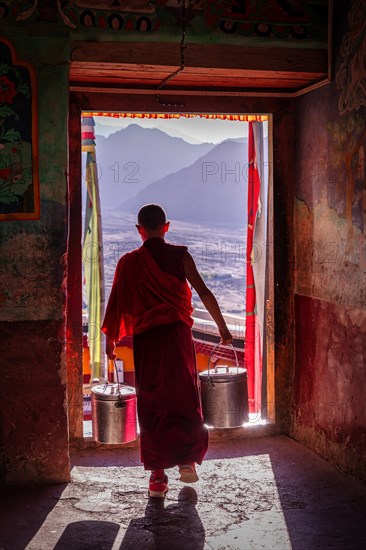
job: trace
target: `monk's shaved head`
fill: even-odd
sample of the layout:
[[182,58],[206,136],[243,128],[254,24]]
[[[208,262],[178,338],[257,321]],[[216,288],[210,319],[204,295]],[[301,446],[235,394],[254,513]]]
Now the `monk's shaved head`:
[[148,204],[143,206],[140,210],[138,214],[138,224],[148,230],[153,231],[163,226],[166,222],[166,214],[164,210],[160,205],[154,204]]

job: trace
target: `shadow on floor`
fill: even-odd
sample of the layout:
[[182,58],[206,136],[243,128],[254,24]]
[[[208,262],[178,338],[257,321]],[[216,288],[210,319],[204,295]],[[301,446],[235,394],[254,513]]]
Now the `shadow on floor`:
[[54,550],[89,550],[94,548],[96,549],[111,550],[120,527],[119,524],[106,521],[79,521],[77,522],[69,523],[54,547]]
[[277,491],[293,550],[322,550],[326,549],[339,550],[364,550],[366,546],[366,527],[365,523],[366,497],[366,487],[360,482],[343,473],[311,451],[294,441],[290,440],[288,451],[285,461],[272,451],[270,458]]
[[[347,476],[306,448],[284,435],[237,441],[225,440],[211,444],[203,464],[198,469],[200,480],[194,488],[181,486],[172,473],[169,493],[166,501],[155,499],[146,500],[147,473],[142,470],[138,449],[80,453],[73,462],[82,466],[75,468],[75,477],[72,484],[40,487],[9,487],[1,489],[3,499],[0,516],[0,550],[52,550],[87,550],[91,549],[116,550],[202,550],[206,543],[207,548],[236,549],[261,548],[281,550],[364,550],[366,546],[366,486]],[[119,470],[122,465],[140,466],[140,470],[134,467]]]
[[178,502],[165,507],[164,499],[149,498],[144,517],[135,519],[130,522],[119,550],[137,549],[142,550],[152,549],[157,550],[203,550],[205,541],[205,533],[203,525],[196,509],[197,499],[197,492],[191,487],[185,487],[179,491]]
[[46,518],[57,504],[61,495],[67,486],[67,484],[56,484],[58,485],[20,487],[16,486],[2,487],[0,493],[1,503],[0,526],[0,548],[6,550],[24,550],[43,524]]

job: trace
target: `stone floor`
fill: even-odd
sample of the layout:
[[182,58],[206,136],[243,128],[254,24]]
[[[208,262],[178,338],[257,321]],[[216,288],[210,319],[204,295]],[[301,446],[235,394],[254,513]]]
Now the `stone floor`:
[[319,549],[348,550],[366,548],[366,487],[338,471],[316,455],[287,437],[278,436],[212,443],[203,465],[199,468],[200,482],[190,486],[181,484],[177,479],[177,470],[168,470],[170,489],[165,501],[147,498],[147,474],[140,465],[138,452],[134,449],[119,451],[84,451],[73,456],[72,480],[70,484],[28,488],[2,488],[0,550],[88,550],[92,549],[111,550],[199,550],[203,549],[228,550],[266,549],[271,550],[315,550]]

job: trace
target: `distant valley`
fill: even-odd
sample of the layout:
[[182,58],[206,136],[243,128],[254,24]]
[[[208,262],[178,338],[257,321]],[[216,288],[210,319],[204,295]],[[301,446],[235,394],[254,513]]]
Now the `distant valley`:
[[[197,266],[208,286],[214,293],[224,312],[242,315],[245,313],[246,271],[245,252],[246,230],[244,226],[235,230],[231,228],[213,228],[206,225],[195,223],[188,223],[171,219],[171,225],[167,237],[167,242],[188,246],[190,252],[194,258]],[[142,243],[135,227],[136,220],[135,215],[121,213],[114,209],[108,209],[103,219],[103,242],[106,296],[108,300],[117,262],[122,255],[140,246]],[[193,291],[193,303],[195,307],[203,308],[202,303],[197,294]]]

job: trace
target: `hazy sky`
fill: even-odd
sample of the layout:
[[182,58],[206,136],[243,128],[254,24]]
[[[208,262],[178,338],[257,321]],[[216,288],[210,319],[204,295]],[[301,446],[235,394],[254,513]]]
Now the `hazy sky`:
[[218,143],[229,138],[238,138],[247,137],[248,127],[248,123],[237,121],[221,120],[217,119],[213,120],[198,117],[192,118],[181,117],[180,119],[160,119],[156,120],[148,119],[124,118],[119,119],[107,117],[95,117],[96,127],[96,133],[106,136],[131,124],[137,124],[146,128],[159,128],[172,135],[185,134],[186,140],[193,143],[204,142]]

